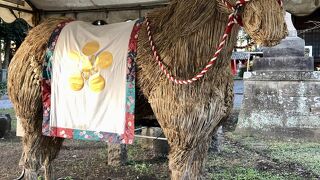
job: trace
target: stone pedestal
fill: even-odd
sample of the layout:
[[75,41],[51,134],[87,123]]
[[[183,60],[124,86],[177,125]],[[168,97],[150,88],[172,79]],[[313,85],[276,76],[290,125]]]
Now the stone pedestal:
[[212,141],[209,147],[209,150],[210,152],[219,153],[223,150],[224,136],[223,128],[224,127],[220,126],[215,134],[212,139]]
[[283,40],[281,44],[275,47],[264,49],[264,57],[255,61],[253,67],[255,71],[245,73],[244,78],[244,97],[239,117],[237,132],[250,131],[262,132],[266,131],[273,132],[285,132],[291,129],[295,129],[299,131],[303,129],[312,132],[310,136],[318,136],[320,128],[320,72],[315,72],[313,58],[304,56],[304,41],[296,36]]
[[[162,140],[150,139],[143,138],[139,140],[139,144],[140,143],[142,148],[152,150],[152,153],[154,157],[167,157],[167,156],[169,152],[169,146],[167,141]],[[165,137],[161,128],[155,127],[150,127],[142,130],[141,135],[146,136],[156,137],[163,138]]]
[[9,114],[5,114],[5,115],[0,114],[0,138],[2,138],[8,133],[11,131],[11,118]]

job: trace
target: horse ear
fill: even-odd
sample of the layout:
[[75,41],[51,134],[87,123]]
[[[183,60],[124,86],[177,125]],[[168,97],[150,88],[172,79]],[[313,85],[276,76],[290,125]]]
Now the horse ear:
[[227,7],[222,0],[216,0],[217,4],[217,8],[219,12],[224,13],[231,14],[232,12],[232,10]]

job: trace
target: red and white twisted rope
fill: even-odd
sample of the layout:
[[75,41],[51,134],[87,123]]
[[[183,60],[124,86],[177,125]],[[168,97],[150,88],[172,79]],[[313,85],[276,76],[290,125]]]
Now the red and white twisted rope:
[[[233,13],[229,15],[228,23],[223,36],[217,50],[206,66],[197,74],[192,78],[187,80],[179,80],[176,78],[170,73],[168,71],[165,67],[160,58],[160,56],[154,43],[152,34],[151,33],[150,21],[146,17],[146,21],[148,38],[151,48],[154,57],[159,66],[162,71],[170,81],[174,82],[176,84],[184,85],[190,84],[202,78],[207,72],[215,63],[223,48],[229,35],[231,32],[234,25],[235,24],[243,25],[242,24],[241,18],[237,15],[237,7],[244,6],[244,4],[252,0],[240,0],[236,2],[236,6],[232,6],[227,0],[222,0],[225,5],[230,9],[234,12]],[[277,0],[282,7],[282,0]]]

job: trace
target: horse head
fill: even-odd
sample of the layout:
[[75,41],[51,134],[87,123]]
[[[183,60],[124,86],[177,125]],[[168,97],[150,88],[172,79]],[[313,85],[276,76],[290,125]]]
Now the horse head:
[[287,36],[288,34],[287,26],[285,20],[285,9],[284,11],[282,0],[252,0],[247,2],[247,0],[241,0],[237,2],[246,2],[241,10],[242,14],[242,21],[244,29],[255,42],[264,46],[273,46],[279,44],[281,40]]

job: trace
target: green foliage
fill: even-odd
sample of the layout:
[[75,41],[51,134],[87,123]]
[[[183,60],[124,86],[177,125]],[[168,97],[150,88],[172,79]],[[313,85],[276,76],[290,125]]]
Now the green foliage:
[[70,176],[68,176],[63,179],[67,180],[72,180],[74,179]]
[[270,149],[272,157],[280,160],[281,161],[289,161],[301,164],[306,168],[318,174],[320,174],[320,144],[318,143],[306,142],[276,142],[274,143],[270,143],[271,145]]
[[[70,176],[68,176],[62,179],[66,180],[72,180],[74,179]],[[43,180],[46,179],[42,176],[38,176],[37,180]]]
[[[269,137],[244,136],[236,133],[227,133],[226,137],[234,142],[238,142],[242,146],[232,143],[224,143],[221,153],[217,153],[209,154],[208,160],[206,165],[208,170],[207,179],[232,179],[242,180],[257,179],[284,180],[288,179],[292,180],[305,179],[305,174],[309,172],[314,172],[315,176],[320,174],[320,144],[317,142],[310,141],[303,139],[273,139]],[[300,166],[297,170],[291,166],[293,162]],[[262,163],[259,162],[265,162],[266,166]]]
[[134,158],[139,156],[141,155],[141,151],[143,151],[143,150],[140,144],[136,142],[135,141],[135,145],[134,147],[132,146],[128,146],[128,152],[127,150],[128,158],[129,159],[134,159]]
[[151,167],[152,165],[150,163],[137,161],[128,161],[128,166],[134,170],[135,171],[142,175],[143,174],[150,174],[152,172]]
[[8,23],[4,21],[4,20],[0,18],[0,37],[4,37],[9,39],[10,40],[15,41],[18,46],[22,43],[28,32],[31,28],[31,26],[24,20],[20,18],[16,19],[14,22]]
[[235,168],[225,169],[221,171],[210,174],[209,178],[213,180],[218,179],[228,179],[247,180],[251,180],[255,179],[258,180],[262,179],[275,180],[280,180],[284,179],[284,178],[276,174],[273,174],[269,172],[262,172],[252,168],[237,167],[233,167]]
[[136,163],[138,164],[134,164],[134,170],[140,173],[141,174],[149,174],[150,170],[150,164],[142,163]]
[[249,35],[244,31],[245,30],[241,28],[238,34],[237,41],[241,44],[243,44],[245,41],[247,43],[251,41],[251,39]]

